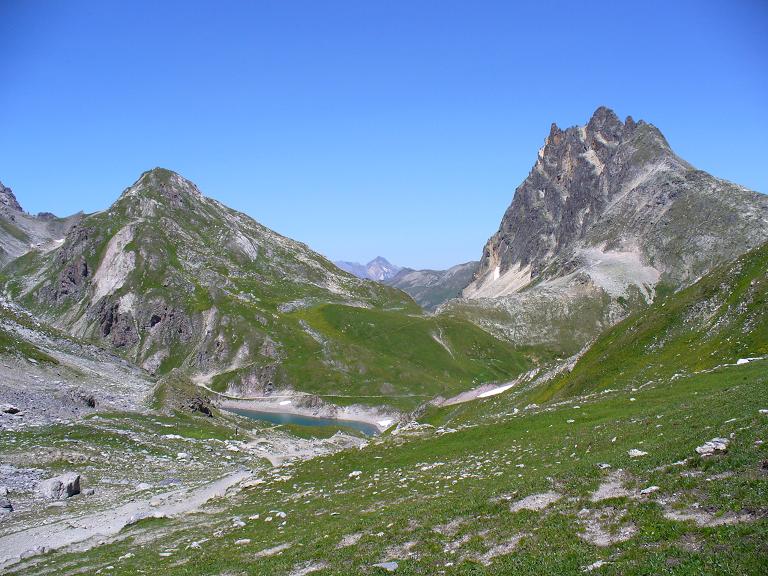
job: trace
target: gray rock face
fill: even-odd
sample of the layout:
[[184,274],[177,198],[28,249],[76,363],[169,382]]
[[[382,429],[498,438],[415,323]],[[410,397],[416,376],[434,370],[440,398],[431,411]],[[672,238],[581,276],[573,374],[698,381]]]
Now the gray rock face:
[[16,198],[11,189],[5,186],[0,181],[0,206],[2,206],[13,211],[19,212],[23,211],[21,206],[18,202]]
[[2,486],[0,489],[0,515],[8,513],[13,511],[14,509],[8,497],[8,491],[7,487]]
[[67,230],[82,216],[78,214],[65,218],[58,218],[51,214],[42,214],[35,216],[25,213],[16,198],[11,189],[0,183],[0,266],[33,250],[50,250],[57,247],[57,239],[63,238]]
[[486,244],[475,280],[463,293],[468,297],[495,297],[516,292],[537,281],[564,276],[581,267],[580,251],[586,249],[636,255],[642,265],[650,266],[659,272],[661,280],[676,286],[687,284],[719,263],[732,259],[768,239],[768,197],[697,170],[673,153],[662,133],[655,127],[642,121],[634,122],[630,116],[622,123],[610,109],[600,107],[585,126],[562,130],[553,124],[532,171],[516,191],[513,201],[502,219],[499,229]]
[[496,233],[487,241],[474,281],[462,291],[463,299],[447,301],[438,312],[469,319],[492,333],[519,345],[544,345],[569,355],[578,352],[587,342],[631,312],[653,300],[659,283],[674,289],[687,286],[718,265],[736,257],[768,240],[768,197],[697,170],[674,153],[659,130],[646,122],[620,121],[611,110],[600,107],[586,125],[562,130],[553,124],[530,174],[516,191]]
[[471,283],[480,262],[473,261],[454,266],[446,270],[415,270],[407,268],[403,268],[393,277],[383,282],[388,285],[402,290],[408,294],[425,310],[432,311],[449,299],[459,297],[464,289]]
[[73,472],[69,472],[53,478],[42,481],[38,486],[38,492],[44,497],[53,500],[63,500],[80,493],[80,475]]

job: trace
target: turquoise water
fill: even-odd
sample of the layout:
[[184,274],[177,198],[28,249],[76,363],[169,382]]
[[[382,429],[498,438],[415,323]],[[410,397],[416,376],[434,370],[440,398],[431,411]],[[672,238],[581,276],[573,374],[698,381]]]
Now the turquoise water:
[[304,426],[324,426],[339,428],[344,427],[354,429],[361,432],[366,435],[371,436],[377,435],[379,431],[375,425],[366,422],[350,420],[345,420],[307,416],[302,415],[278,412],[270,412],[244,409],[230,408],[229,411],[252,419],[265,421],[277,424],[290,424]]

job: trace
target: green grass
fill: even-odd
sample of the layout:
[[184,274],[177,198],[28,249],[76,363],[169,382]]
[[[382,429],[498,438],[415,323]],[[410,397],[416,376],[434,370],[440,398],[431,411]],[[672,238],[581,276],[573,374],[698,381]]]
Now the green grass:
[[[204,527],[192,521],[170,520],[151,542],[144,541],[141,527],[126,530],[127,538],[83,553],[51,555],[49,568],[71,562],[67,571],[84,569],[87,574],[112,564],[114,574],[152,573],[160,568],[166,574],[287,574],[309,561],[321,559],[329,564],[319,575],[373,572],[369,565],[388,558],[388,548],[411,541],[413,557],[394,551],[402,574],[576,574],[597,559],[611,561],[598,574],[761,574],[768,558],[763,544],[768,534],[768,521],[759,515],[768,508],[768,477],[760,470],[768,449],[754,441],[768,436],[768,419],[757,411],[768,385],[768,363],[763,361],[660,383],[636,393],[636,402],[617,392],[544,411],[522,414],[490,424],[482,424],[447,434],[380,439],[363,450],[348,451],[298,464],[262,486],[225,499],[226,509],[207,513]],[[579,510],[601,510],[612,505],[637,532],[627,541],[600,548],[580,539]],[[715,513],[758,511],[754,522],[708,528],[664,518],[664,499],[688,506],[694,502]],[[606,475],[596,464],[606,462],[627,472],[631,489],[657,484],[662,490],[645,500],[632,500],[624,497],[600,503],[589,502],[589,495]],[[544,512],[509,513],[506,497],[514,500],[554,488],[565,497]],[[732,446],[727,455],[707,459],[695,458],[694,447],[713,436],[732,437]],[[486,567],[477,559],[493,546],[522,534],[522,541],[512,553],[498,556]],[[256,560],[254,553],[286,542],[292,545],[281,554]],[[433,526],[462,519],[455,535],[445,536],[432,530]],[[363,532],[358,544],[345,548],[336,548],[343,535]],[[271,509],[286,511],[286,524],[262,521]],[[649,452],[645,458],[631,459],[626,452],[635,446]],[[209,538],[198,550],[186,548],[189,542]],[[687,466],[660,467],[691,457]],[[245,528],[232,526],[234,517],[247,520]],[[348,478],[352,470],[363,471],[358,480]],[[129,560],[116,560],[128,551],[136,555]],[[234,542],[244,537],[252,543],[235,546]],[[690,541],[697,543],[695,553],[685,546]],[[164,550],[173,550],[169,558],[158,556]],[[457,554],[445,552],[455,544]],[[246,519],[258,513],[261,520]]]
[[[768,417],[758,409],[767,408],[768,358],[736,366],[723,360],[758,355],[764,348],[765,248],[715,272],[687,291],[668,295],[640,316],[633,316],[600,339],[570,373],[543,385],[543,389],[521,389],[483,400],[428,411],[422,420],[433,424],[414,434],[387,434],[371,440],[364,449],[345,451],[258,474],[265,483],[212,503],[204,513],[126,529],[120,539],[84,552],[60,552],[14,568],[17,573],[94,573],[109,566],[111,575],[163,573],[190,576],[213,574],[293,574],[320,560],[319,576],[378,573],[371,565],[384,560],[398,560],[398,574],[579,574],[598,559],[607,563],[593,573],[622,575],[667,574],[764,574],[768,559]],[[456,373],[498,352],[492,345],[469,344],[439,320],[416,317],[413,322],[375,310],[359,315],[336,305],[293,312],[339,348],[354,351],[361,341],[382,357],[429,358],[446,364],[442,351],[430,344],[432,330],[440,326],[443,340],[473,353],[452,359]],[[617,497],[594,503],[589,496],[615,470],[622,470],[624,487],[636,492],[654,484],[660,490],[644,498]],[[583,538],[586,518],[600,516],[606,535],[629,529],[627,538],[601,547]],[[509,502],[554,489],[563,497],[545,510],[510,512]],[[735,524],[707,525],[671,519],[664,514],[696,511],[711,519],[746,516]],[[702,459],[694,449],[712,437],[727,437],[731,444],[725,454]],[[495,547],[515,540],[517,546],[493,555]],[[351,546],[338,546],[351,533],[360,535]],[[158,426],[167,427],[179,417],[168,413]],[[258,553],[284,544],[282,552],[265,556]],[[630,458],[632,448],[648,452],[643,458]],[[540,406],[525,406],[536,394],[541,396]],[[236,424],[226,418],[215,423],[225,429]],[[434,529],[451,523],[454,533]],[[190,426],[209,423],[192,418]],[[276,511],[286,512],[285,521],[276,517]]]
[[52,364],[58,364],[57,360],[30,343],[17,337],[13,334],[1,328],[0,329],[0,355],[10,355],[23,357],[37,361]]
[[396,311],[357,308],[339,305],[324,305],[293,313],[293,317],[306,323],[324,342],[319,344],[303,331],[291,339],[283,338],[292,345],[287,351],[284,367],[288,378],[298,388],[345,403],[344,396],[353,396],[352,401],[373,404],[385,403],[404,408],[412,408],[438,395],[448,397],[483,382],[511,379],[531,366],[532,352],[517,350],[468,322],[452,319],[411,315]]
[[740,358],[768,355],[768,245],[764,245],[729,264],[721,267],[689,288],[661,299],[648,309],[634,314],[601,336],[580,360],[572,372],[561,376],[531,396],[531,400],[537,402],[614,387],[617,380],[637,386],[659,378],[708,369],[724,363],[734,363]]

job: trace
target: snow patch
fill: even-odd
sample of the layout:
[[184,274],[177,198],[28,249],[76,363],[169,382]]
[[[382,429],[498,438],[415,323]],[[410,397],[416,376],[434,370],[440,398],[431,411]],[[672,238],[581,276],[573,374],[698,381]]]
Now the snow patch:
[[484,398],[494,396],[502,393],[508,390],[514,386],[514,382],[506,385],[500,386],[484,392],[478,395],[477,398]]

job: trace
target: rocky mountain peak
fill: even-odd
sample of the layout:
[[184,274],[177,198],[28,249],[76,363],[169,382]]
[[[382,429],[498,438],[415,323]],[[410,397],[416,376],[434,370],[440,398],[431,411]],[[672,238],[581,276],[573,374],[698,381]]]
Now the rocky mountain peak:
[[12,191],[11,188],[4,186],[0,181],[0,206],[2,206],[17,212],[22,212],[23,210]]
[[378,256],[368,263],[366,267],[370,278],[379,281],[383,281],[393,277],[398,273],[401,267],[392,264],[387,260],[380,256]]
[[624,125],[620,120],[613,110],[604,106],[600,106],[595,111],[586,125],[587,129],[593,132],[600,131],[607,133],[612,133],[619,134],[624,130]]
[[152,198],[163,203],[167,202],[173,207],[179,208],[187,205],[191,202],[202,200],[203,196],[198,187],[192,182],[172,170],[158,167],[143,173],[136,182],[123,193],[122,197],[127,198],[131,197]]
[[[766,200],[746,191],[733,195],[726,184],[700,172],[674,154],[661,132],[653,125],[627,117],[623,123],[610,108],[600,106],[585,125],[561,129],[553,123],[532,170],[516,191],[498,230],[486,243],[475,281],[463,292],[466,297],[496,297],[516,292],[541,279],[557,277],[572,272],[578,265],[574,263],[582,250],[596,248],[635,254],[645,264],[653,264],[656,270],[680,282],[698,275],[699,261],[706,258],[700,254],[686,255],[686,262],[680,262],[680,255],[671,248],[686,239],[702,235],[701,242],[706,244],[707,228],[728,218],[743,219],[745,214],[758,223],[757,230],[764,230],[758,219]],[[697,215],[689,214],[694,196],[709,208]],[[688,198],[673,211],[676,227],[669,226],[667,213],[678,198]],[[706,228],[696,231],[687,229],[695,219],[686,216],[700,216]],[[730,245],[718,258],[737,254]],[[755,241],[762,237],[761,232],[754,236]]]

